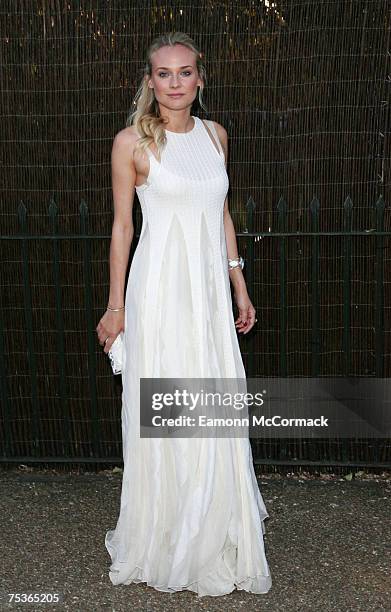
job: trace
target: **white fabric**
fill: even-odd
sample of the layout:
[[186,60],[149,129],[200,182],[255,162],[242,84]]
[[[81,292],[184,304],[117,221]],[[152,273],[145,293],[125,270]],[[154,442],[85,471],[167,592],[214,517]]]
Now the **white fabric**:
[[106,533],[105,544],[112,560],[109,575],[113,584],[128,584],[142,581],[158,590],[170,592],[186,589],[196,592],[199,596],[228,594],[236,588],[256,593],[265,593],[271,588],[272,581],[264,549],[264,520],[268,516],[255,475],[249,438],[139,438],[139,377],[188,377],[245,378],[232,309],[223,218],[223,207],[229,184],[224,162],[224,154],[212,122],[207,123],[219,147],[218,151],[202,121],[194,116],[195,125],[188,133],[166,132],[167,142],[160,164],[149,148],[150,171],[147,182],[136,188],[143,214],[143,226],[131,266],[125,300],[124,364],[122,374],[122,428],[124,467],[119,518],[115,529]]

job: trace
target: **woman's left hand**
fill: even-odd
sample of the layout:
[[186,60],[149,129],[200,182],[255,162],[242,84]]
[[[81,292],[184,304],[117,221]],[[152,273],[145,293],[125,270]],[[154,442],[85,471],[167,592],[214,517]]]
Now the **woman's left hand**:
[[247,291],[243,292],[234,293],[234,297],[239,310],[239,315],[235,322],[236,329],[244,334],[248,333],[254,325],[257,320],[255,317],[256,313],[255,309],[252,304],[248,295]]

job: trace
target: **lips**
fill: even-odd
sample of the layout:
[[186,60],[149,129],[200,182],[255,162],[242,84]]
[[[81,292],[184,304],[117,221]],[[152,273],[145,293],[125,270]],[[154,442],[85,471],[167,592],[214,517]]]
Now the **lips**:
[[167,94],[171,97],[176,97],[174,98],[178,97],[178,98],[183,96],[185,94]]

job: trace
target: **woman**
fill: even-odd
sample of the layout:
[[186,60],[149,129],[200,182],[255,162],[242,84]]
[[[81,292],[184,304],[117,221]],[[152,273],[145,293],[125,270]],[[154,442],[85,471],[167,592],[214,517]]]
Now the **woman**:
[[[105,543],[112,560],[109,576],[113,584],[144,582],[158,590],[170,592],[188,589],[200,595],[225,595],[236,588],[264,594],[271,588],[271,578],[264,550],[264,519],[268,516],[254,474],[249,438],[140,438],[140,378],[193,377],[246,379],[236,332],[246,334],[255,324],[255,311],[247,292],[238,255],[235,232],[226,199],[229,183],[226,171],[227,133],[221,125],[189,115],[199,87],[199,101],[205,81],[205,70],[199,50],[187,35],[177,32],[156,38],[149,47],[144,78],[136,97],[137,106],[129,125],[115,136],[112,153],[114,216],[110,254],[110,289],[108,309],[95,329],[106,354],[119,332],[124,330],[124,361],[122,373],[122,429],[124,464],[120,512],[115,530],[107,531]],[[129,250],[133,236],[132,211],[134,187],[140,200],[144,223],[131,265],[124,304],[123,293]],[[234,322],[230,290],[231,279],[240,316]]]

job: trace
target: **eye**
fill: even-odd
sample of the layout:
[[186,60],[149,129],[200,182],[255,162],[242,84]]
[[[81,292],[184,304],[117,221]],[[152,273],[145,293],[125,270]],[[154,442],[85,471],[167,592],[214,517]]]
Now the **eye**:
[[[180,74],[183,74],[187,76],[191,75],[192,74],[191,71],[184,71]],[[163,76],[167,74],[167,72],[159,72],[158,75],[160,77],[165,77]]]

